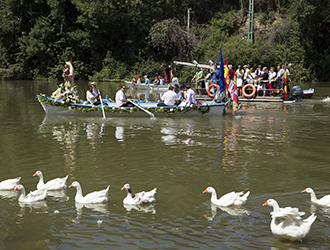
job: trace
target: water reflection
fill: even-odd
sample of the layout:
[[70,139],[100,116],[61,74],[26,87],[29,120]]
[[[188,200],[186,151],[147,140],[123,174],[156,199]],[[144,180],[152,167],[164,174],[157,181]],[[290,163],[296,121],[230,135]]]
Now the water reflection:
[[229,215],[236,216],[242,216],[243,214],[250,215],[249,211],[243,208],[239,207],[228,207],[218,206],[212,203],[211,204],[211,216],[207,215],[205,215],[205,218],[209,221],[213,221],[217,214],[217,210],[218,208],[224,212],[228,213]]
[[3,198],[9,198],[7,199],[14,198],[18,198],[19,194],[19,193],[12,190],[1,190],[0,193],[0,197]]
[[28,212],[31,213],[33,212],[37,214],[42,213],[48,213],[48,206],[46,201],[38,201],[36,202],[30,203],[18,202],[19,206],[21,207],[20,211],[20,215],[19,213],[18,216],[22,216],[25,215],[26,209],[28,209]]
[[77,213],[77,219],[80,219],[83,213],[83,209],[84,207],[93,211],[102,213],[105,217],[106,216],[109,214],[108,205],[107,203],[98,203],[84,204],[75,202],[75,205]]
[[115,136],[118,141],[119,142],[123,142],[125,141],[125,137],[124,134],[125,130],[123,126],[116,126],[115,135]]
[[49,190],[48,192],[47,190],[48,197],[51,197],[51,199],[62,202],[70,200],[68,199],[70,198],[66,195],[65,191],[59,190]]
[[157,204],[151,203],[153,204],[137,205],[133,205],[123,204],[124,208],[128,211],[126,212],[131,212],[133,210],[140,211],[138,212],[145,213],[150,213],[154,214],[156,213],[155,206]]

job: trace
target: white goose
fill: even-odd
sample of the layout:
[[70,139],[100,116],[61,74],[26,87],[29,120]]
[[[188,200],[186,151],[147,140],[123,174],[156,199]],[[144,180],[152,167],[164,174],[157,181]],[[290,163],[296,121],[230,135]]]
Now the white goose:
[[19,184],[21,185],[17,185],[14,190],[15,191],[19,190],[20,191],[20,195],[18,199],[19,202],[23,202],[28,203],[45,200],[47,199],[47,189],[43,189],[32,191],[28,194],[26,195],[25,189],[23,185]]
[[281,238],[286,239],[292,241],[299,241],[306,236],[309,232],[312,225],[316,218],[314,213],[306,219],[302,219],[300,216],[304,215],[304,212],[299,212],[298,208],[294,208],[290,207],[280,208],[277,202],[273,199],[269,199],[262,205],[264,206],[268,205],[273,207],[273,212],[271,212],[272,221],[271,222],[270,227],[273,234]]
[[19,182],[21,178],[21,177],[16,177],[18,178],[4,180],[0,182],[0,190],[13,190],[18,184],[19,186]]
[[77,190],[75,198],[75,201],[79,203],[103,203],[108,201],[108,190],[109,192],[110,185],[105,189],[104,190],[96,191],[90,193],[85,196],[82,195],[82,189],[80,184],[76,181],[74,181],[68,188],[75,187]]
[[323,196],[322,198],[318,199],[316,197],[315,193],[312,188],[306,188],[306,189],[301,192],[304,193],[310,193],[311,197],[311,202],[312,202],[319,205],[324,206],[330,206],[330,195]]
[[143,191],[132,195],[132,191],[130,186],[129,184],[125,184],[121,189],[122,190],[126,189],[127,191],[127,195],[124,199],[123,202],[124,204],[133,205],[138,205],[152,203],[156,201],[155,197],[154,196],[156,192],[157,189],[155,188],[150,191],[147,192]]
[[66,182],[68,178],[68,174],[66,177],[61,178],[57,178],[50,180],[46,183],[44,183],[43,175],[41,171],[36,171],[34,175],[32,176],[37,176],[39,177],[39,181],[37,185],[37,189],[43,189],[45,188],[49,190],[59,190],[67,188]]
[[250,191],[246,192],[243,196],[243,192],[231,192],[224,195],[221,198],[217,199],[217,197],[216,190],[212,187],[208,187],[202,192],[205,193],[211,193],[211,202],[216,205],[220,206],[224,206],[224,207],[233,205],[238,206],[243,205],[245,204],[250,193]]

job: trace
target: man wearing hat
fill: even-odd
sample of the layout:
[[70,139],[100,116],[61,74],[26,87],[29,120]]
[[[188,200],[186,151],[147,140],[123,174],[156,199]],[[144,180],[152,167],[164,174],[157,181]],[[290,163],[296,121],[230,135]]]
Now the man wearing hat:
[[98,95],[98,91],[100,90],[96,90],[96,87],[97,83],[96,82],[92,82],[91,85],[93,89],[92,88],[92,92],[94,96],[97,95]]
[[150,80],[148,79],[147,75],[144,76],[145,82],[145,84],[148,85],[150,84]]

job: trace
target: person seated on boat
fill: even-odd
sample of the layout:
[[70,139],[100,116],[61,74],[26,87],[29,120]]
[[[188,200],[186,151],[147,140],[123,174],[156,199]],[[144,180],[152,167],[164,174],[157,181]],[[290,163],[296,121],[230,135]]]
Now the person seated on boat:
[[148,85],[150,84],[150,80],[148,79],[147,75],[144,76],[145,82],[145,84]]
[[238,96],[242,96],[242,90],[243,82],[244,72],[241,65],[238,65],[238,67],[236,71],[236,81],[238,92]]
[[174,84],[173,86],[173,90],[177,95],[178,98],[177,101],[173,104],[177,106],[180,105],[182,96],[182,94],[179,88],[178,84]]
[[99,90],[96,90],[96,87],[97,83],[96,82],[92,82],[91,85],[93,88],[92,92],[94,96],[95,95],[98,95]]
[[159,85],[160,83],[157,73],[155,76],[155,80],[153,82],[154,85]]
[[118,90],[115,97],[116,103],[117,106],[120,107],[134,107],[134,104],[131,103],[131,100],[126,98],[125,96],[126,86],[124,85],[123,84],[120,88],[120,90]]
[[137,75],[137,79],[136,82],[137,84],[141,84],[141,80],[139,75]]
[[168,91],[165,92],[161,98],[161,101],[163,102],[158,103],[157,106],[174,106],[176,101],[178,100],[178,96],[177,95],[173,90],[173,86],[171,84],[168,88]]
[[179,81],[177,77],[173,74],[172,77],[172,82],[170,84],[174,86],[175,84],[179,85]]
[[134,86],[135,85],[137,81],[135,75],[132,79],[131,84],[131,86]]
[[158,78],[159,80],[159,85],[165,85],[165,80],[160,74]]
[[196,103],[196,99],[195,92],[191,89],[190,85],[186,85],[185,88],[186,93],[185,91],[186,106],[187,105],[195,105]]
[[88,88],[87,92],[86,93],[86,98],[89,103],[93,105],[99,105],[101,104],[99,96],[99,94],[94,95],[93,92],[93,88],[91,84]]

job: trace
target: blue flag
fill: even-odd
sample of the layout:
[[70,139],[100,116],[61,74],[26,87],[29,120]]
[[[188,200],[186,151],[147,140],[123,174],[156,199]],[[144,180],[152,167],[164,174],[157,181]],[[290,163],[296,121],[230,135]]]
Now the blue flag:
[[220,92],[221,92],[225,90],[225,85],[224,70],[224,66],[222,56],[222,50],[220,46],[220,59],[219,57],[220,64],[219,68],[220,72],[220,78],[219,76],[220,80],[219,78],[220,82],[219,80]]

